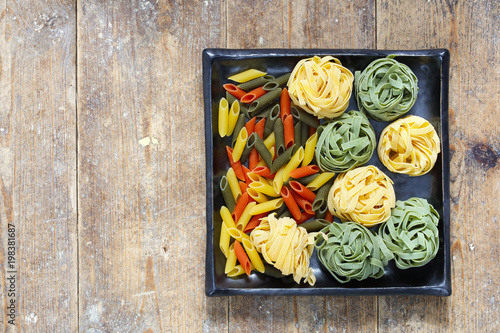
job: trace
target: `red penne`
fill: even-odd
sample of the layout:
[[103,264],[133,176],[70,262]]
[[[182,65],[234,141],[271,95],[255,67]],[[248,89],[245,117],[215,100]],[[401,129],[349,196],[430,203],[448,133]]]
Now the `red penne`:
[[242,96],[240,100],[242,103],[246,103],[248,104],[253,102],[253,101],[267,93],[267,91],[262,88],[264,87],[259,87],[257,88],[256,88]]
[[250,232],[258,226],[260,225],[260,219],[267,216],[267,213],[263,213],[253,216],[251,219],[248,223],[243,232],[246,233]]
[[291,115],[285,115],[283,121],[284,132],[284,136],[285,148],[288,149],[293,146],[294,142],[294,131],[293,116]]
[[253,199],[249,196],[247,192],[245,191],[237,202],[232,214],[233,219],[234,221],[238,221],[245,208],[251,199],[253,202]]
[[251,271],[251,266],[250,261],[246,253],[241,245],[239,241],[235,240],[234,245],[234,251],[239,263],[241,264],[247,275],[250,275]]
[[280,115],[283,121],[285,115],[289,115],[291,114],[290,103],[290,99],[288,91],[286,88],[283,88],[280,98]]
[[321,170],[320,169],[317,165],[306,165],[308,166],[301,167],[296,169],[291,172],[290,173],[290,177],[293,178],[297,179],[303,177],[317,173]]
[[271,172],[269,168],[265,166],[259,166],[252,169],[252,172],[263,177],[269,178],[273,179],[275,174],[271,174]]
[[334,218],[330,211],[328,210],[330,209],[327,209],[324,219],[330,222],[333,222]]
[[249,172],[251,171],[247,168],[247,167],[243,165],[242,167],[244,172],[245,182],[248,184],[246,185],[251,185],[249,184],[253,181],[249,178],[248,173]]
[[259,122],[256,123],[254,130],[260,138],[261,139],[263,140],[265,126],[265,122],[266,118],[262,118]]
[[281,190],[281,195],[286,205],[290,211],[294,219],[298,220],[300,219],[302,214],[299,207],[296,202],[292,195],[290,190],[285,186],[283,186]]
[[245,125],[245,127],[247,131],[248,135],[249,135],[254,132],[255,125],[256,119],[256,117],[254,117],[248,121]]
[[302,215],[300,219],[296,221],[298,225],[306,221],[315,216],[315,214],[313,213],[302,212]]
[[223,86],[225,90],[238,99],[241,99],[246,93],[245,91],[233,84],[227,83],[229,84],[224,84]]
[[305,199],[310,202],[312,202],[315,200],[316,194],[297,181],[290,181],[289,184],[292,189],[298,194]]
[[243,169],[240,161],[234,162],[233,159],[232,155],[233,149],[228,146],[226,146],[226,149],[230,164],[234,171],[237,178],[243,181],[245,181],[245,177]]
[[252,170],[258,165],[259,161],[259,156],[258,152],[254,147],[250,153],[249,158],[249,169]]
[[311,214],[315,214],[312,208],[312,203],[304,198],[298,194],[292,189],[290,191],[292,195],[299,207],[301,207],[306,213]]
[[246,193],[246,191],[248,188],[249,187],[247,183],[242,181],[240,181],[239,184],[240,189],[242,193]]

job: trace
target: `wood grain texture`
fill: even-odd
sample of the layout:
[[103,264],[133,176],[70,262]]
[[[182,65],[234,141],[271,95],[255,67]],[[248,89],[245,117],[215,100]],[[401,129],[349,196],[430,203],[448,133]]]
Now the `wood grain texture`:
[[[237,1],[228,1],[227,44],[230,48],[375,48],[375,1],[370,1],[254,1],[250,4],[244,5]],[[377,319],[376,315],[377,301],[376,297],[270,297],[256,297],[241,296],[229,298],[229,332],[244,332],[252,330],[267,332],[293,331],[298,332],[334,332],[348,330],[359,332],[374,331],[377,327]],[[253,22],[244,25],[240,22]]]
[[497,293],[499,286],[499,239],[498,218],[500,210],[496,200],[500,194],[500,169],[498,161],[500,152],[499,133],[496,123],[499,115],[500,90],[498,64],[500,59],[498,38],[500,3],[496,1],[383,1],[377,4],[377,47],[391,49],[448,48],[451,53],[450,76],[450,107],[451,191],[451,223],[453,296],[444,300],[431,297],[384,297],[379,300],[379,331],[396,331],[402,327],[409,331],[420,329],[430,332],[452,331],[469,332],[490,332],[498,330],[500,317]]
[[[205,174],[201,58],[202,48],[221,46],[224,23],[220,3],[207,1],[201,6],[193,1],[78,1],[78,102],[79,228],[80,264],[80,332],[169,332],[222,331],[226,330],[227,301],[223,299],[209,299],[204,296],[205,229]],[[139,140],[150,137],[151,142],[141,145]]]
[[[77,311],[76,164],[75,56],[76,48],[75,31],[76,25],[74,4],[70,1],[39,1],[27,2],[1,1],[0,6],[0,235],[1,241],[0,252],[2,312],[0,316],[0,332],[73,332],[77,330],[78,320]],[[11,298],[7,290],[11,288],[7,278],[11,276],[7,261],[7,224],[13,224],[16,230],[15,281],[16,320],[14,325],[8,324],[7,305]]]

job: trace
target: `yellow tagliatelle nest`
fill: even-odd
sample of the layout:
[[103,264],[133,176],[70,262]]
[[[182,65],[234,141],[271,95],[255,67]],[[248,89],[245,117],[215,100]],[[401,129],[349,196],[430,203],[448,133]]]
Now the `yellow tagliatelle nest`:
[[393,122],[382,131],[378,147],[378,154],[382,163],[392,172],[408,174],[411,176],[417,176],[422,175],[430,171],[436,162],[438,153],[440,152],[440,140],[433,126],[426,120],[417,116],[409,116]]
[[296,222],[291,218],[285,217],[277,219],[274,213],[262,219],[260,225],[252,231],[250,236],[251,240],[258,252],[261,252],[265,261],[278,269],[285,275],[293,274],[294,281],[298,283],[303,279],[311,285],[315,285],[316,279],[309,265],[310,259],[314,249],[314,237],[316,233],[307,233],[306,229],[297,226]]
[[331,56],[326,56],[322,58],[315,56],[312,58],[304,59],[298,62],[292,72],[288,82],[288,90],[290,97],[294,103],[306,111],[320,118],[334,118],[340,116],[347,108],[352,91],[354,78],[352,73],[346,68],[342,66],[339,60]]
[[392,184],[392,180],[376,167],[371,166],[360,167],[341,174],[336,179],[330,190],[328,197],[328,208],[332,214],[340,218],[343,222],[348,221],[356,222],[368,227],[387,221],[391,214],[391,209],[395,207],[395,193]]

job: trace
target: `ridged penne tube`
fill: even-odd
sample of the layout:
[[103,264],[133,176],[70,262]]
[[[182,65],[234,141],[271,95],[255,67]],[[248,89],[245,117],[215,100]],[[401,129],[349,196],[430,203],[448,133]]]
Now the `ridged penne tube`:
[[284,182],[289,179],[290,175],[291,172],[299,166],[302,161],[304,157],[304,148],[300,147],[297,151],[292,157],[291,159],[285,167],[283,173],[283,180]]
[[230,80],[240,83],[244,83],[257,78],[260,77],[264,76],[268,73],[253,69],[249,69],[242,72],[233,75],[227,78]]
[[279,118],[281,113],[280,104],[275,104],[271,109],[268,115],[267,116],[266,122],[264,130],[264,137],[267,137],[273,130],[275,121]]
[[219,245],[222,252],[227,259],[229,250],[230,237],[226,224],[223,222],[221,226],[221,230],[220,237]]
[[315,149],[317,141],[317,133],[315,133],[311,136],[310,136],[306,142],[304,152],[304,158],[302,162],[302,166],[307,166],[313,160],[315,152]]
[[270,149],[271,147],[275,145],[275,136],[274,132],[271,132],[263,142],[266,147],[266,148]]
[[271,153],[268,148],[264,145],[263,141],[261,140],[259,136],[258,135],[255,139],[255,144],[254,146],[268,167],[271,167],[273,159],[273,157]]
[[247,191],[247,192],[252,199],[254,199],[257,203],[261,203],[265,202],[269,200],[264,194],[252,188],[248,188]]
[[277,193],[281,193],[281,191],[283,184],[283,178],[284,166],[283,166],[277,171],[273,180],[273,187],[275,192]]
[[230,245],[226,262],[225,269],[225,274],[228,274],[236,265],[236,255],[234,251],[234,243]]
[[244,233],[240,230],[236,228],[228,228],[228,232],[232,238],[241,242],[245,238],[250,239],[250,237],[246,234]]
[[227,273],[227,276],[230,277],[235,277],[240,275],[245,274],[245,270],[244,269],[241,265],[237,265]]
[[293,154],[296,147],[296,145],[294,145],[288,149],[282,154],[275,159],[273,161],[272,165],[270,169],[272,173],[276,172],[278,170],[282,167],[286,165],[291,159]]
[[247,239],[243,239],[242,243],[245,250],[249,259],[250,259],[251,263],[258,272],[264,273],[265,269],[265,267],[255,247],[251,241]]
[[220,103],[219,101],[218,116],[218,129],[219,135],[224,138],[227,134],[228,126],[228,102],[225,98],[221,98]]
[[220,187],[223,197],[224,201],[229,210],[233,210],[235,206],[235,201],[226,176],[225,175],[221,177]]
[[274,199],[266,202],[254,205],[250,211],[250,215],[256,215],[269,212],[279,208],[282,206],[284,202],[282,198],[277,198],[279,199]]
[[274,100],[280,96],[282,88],[275,88],[257,99],[250,104],[249,111],[250,113],[255,112],[271,104]]
[[280,195],[279,194],[275,192],[274,187],[268,184],[265,184],[261,182],[252,182],[249,186],[249,188],[253,189],[266,195],[273,197],[277,197]]
[[271,185],[272,183],[267,179],[266,178],[254,173],[255,172],[250,172],[246,174],[248,175],[248,176],[252,182],[260,182]]
[[241,113],[240,114],[238,117],[238,119],[234,128],[231,141],[231,147],[235,147],[234,146],[241,130],[244,127],[245,123],[245,115]]
[[250,212],[255,205],[256,207],[257,203],[255,202],[249,202],[243,211],[237,223],[236,224],[236,228],[241,231],[245,229],[246,226],[250,220],[252,216],[252,214],[250,214]]
[[246,129],[247,128],[242,128],[236,140],[236,142],[234,146],[232,155],[233,157],[233,161],[236,162],[239,160],[242,154],[248,139],[248,133]]
[[334,177],[335,173],[331,172],[324,172],[317,176],[313,181],[306,185],[306,187],[312,191],[316,191],[332,178]]
[[228,121],[227,136],[229,136],[232,134],[239,116],[240,112],[240,105],[238,101],[234,100],[231,105],[228,115]]
[[238,183],[238,180],[233,169],[233,168],[230,167],[227,172],[226,177],[228,181],[233,197],[236,203],[238,201],[242,194],[241,190]]
[[258,87],[265,85],[266,83],[276,79],[272,76],[270,75],[266,75],[240,84],[239,83],[238,87],[246,91],[249,91]]
[[220,214],[224,223],[225,223],[228,228],[235,228],[236,226],[236,225],[228,208],[224,206],[222,206],[220,210]]

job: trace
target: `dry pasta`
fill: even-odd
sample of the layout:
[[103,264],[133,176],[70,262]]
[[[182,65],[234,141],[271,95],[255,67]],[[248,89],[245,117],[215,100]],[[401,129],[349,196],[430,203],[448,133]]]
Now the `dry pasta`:
[[248,69],[248,70],[235,74],[227,78],[230,80],[240,83],[248,82],[249,81],[259,77],[265,76],[268,73],[253,69]]

